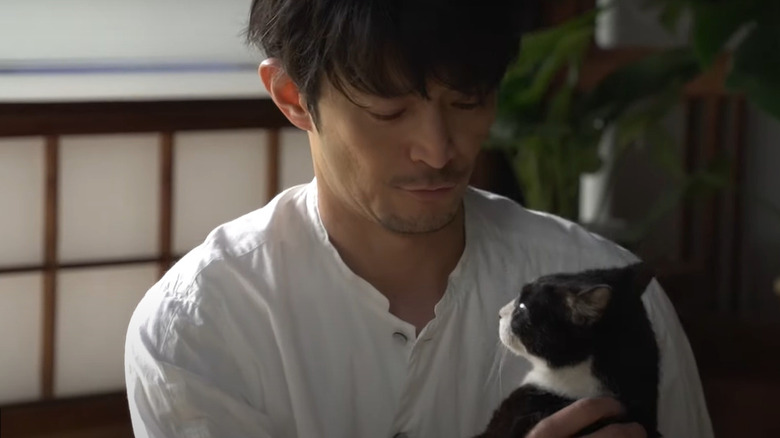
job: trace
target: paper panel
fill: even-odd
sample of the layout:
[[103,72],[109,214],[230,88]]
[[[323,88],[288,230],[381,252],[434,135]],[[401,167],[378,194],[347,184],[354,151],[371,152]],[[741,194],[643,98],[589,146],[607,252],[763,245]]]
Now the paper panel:
[[123,361],[125,337],[130,318],[139,301],[157,279],[157,265],[142,265],[106,268],[96,268],[61,271],[58,278],[59,284],[56,330],[55,395],[59,397],[81,395],[124,389],[124,370]]
[[0,213],[0,266],[12,266],[42,264],[43,260],[45,179],[44,139],[37,138],[22,138],[0,139]]
[[61,215],[60,240],[60,258],[64,261],[141,257],[150,257],[156,255],[158,246],[159,200],[159,136],[150,134],[139,135],[75,136],[62,138],[60,211]]
[[0,405],[5,404],[32,401],[40,398],[41,386],[42,314],[42,279],[39,273],[30,274],[10,274],[0,275],[0,348],[0,386]]
[[203,132],[189,132],[177,134],[175,142],[174,201],[173,246],[176,253],[181,254],[201,243],[209,232],[221,224],[263,206],[266,201],[267,179],[266,173],[267,151],[265,130],[242,130],[237,131]]
[[310,148],[307,133],[308,132],[294,128],[286,128],[282,130],[280,137],[281,149],[280,190],[300,184],[308,183],[314,178]]

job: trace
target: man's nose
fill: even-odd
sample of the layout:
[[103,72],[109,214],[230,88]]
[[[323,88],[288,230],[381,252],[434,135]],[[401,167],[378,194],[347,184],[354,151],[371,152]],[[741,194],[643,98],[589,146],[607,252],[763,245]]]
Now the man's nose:
[[440,108],[434,107],[425,113],[421,118],[419,122],[418,137],[414,142],[411,151],[411,160],[423,162],[432,168],[439,169],[443,168],[455,156],[455,148],[449,126]]

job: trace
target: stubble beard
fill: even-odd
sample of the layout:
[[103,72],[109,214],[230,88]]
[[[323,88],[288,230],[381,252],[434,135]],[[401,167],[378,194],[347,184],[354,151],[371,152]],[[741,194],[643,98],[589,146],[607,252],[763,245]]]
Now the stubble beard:
[[377,218],[380,225],[387,230],[398,234],[417,235],[437,232],[445,228],[455,221],[461,209],[462,200],[449,211],[426,217],[414,218],[406,218],[392,214]]

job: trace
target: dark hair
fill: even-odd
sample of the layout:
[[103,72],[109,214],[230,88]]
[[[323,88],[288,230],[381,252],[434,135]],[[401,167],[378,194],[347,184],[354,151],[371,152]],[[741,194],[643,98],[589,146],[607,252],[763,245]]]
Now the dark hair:
[[427,81],[434,80],[466,94],[483,98],[498,87],[507,67],[518,55],[521,35],[528,22],[529,4],[537,0],[253,0],[246,34],[247,42],[258,47],[267,57],[279,58],[286,72],[301,90],[316,121],[316,103],[319,97],[321,81],[326,78],[341,92],[348,96],[347,88],[374,95],[389,97],[415,92],[427,98]]

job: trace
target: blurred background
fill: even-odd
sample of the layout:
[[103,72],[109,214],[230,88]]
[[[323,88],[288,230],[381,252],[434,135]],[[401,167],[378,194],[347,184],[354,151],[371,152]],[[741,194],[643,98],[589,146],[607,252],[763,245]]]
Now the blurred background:
[[[1,437],[131,437],[123,379],[122,354],[127,321],[138,300],[166,269],[219,224],[257,208],[281,190],[313,178],[306,135],[288,124],[267,96],[255,72],[263,55],[243,45],[243,33],[251,0],[68,0],[0,0],[0,423]],[[473,185],[512,197],[528,207],[563,215],[629,248],[651,263],[676,307],[696,355],[717,437],[780,437],[780,423],[773,418],[780,389],[780,135],[780,10],[775,0],[547,0],[532,9],[531,28],[518,61],[502,84],[498,118],[473,175]]]

